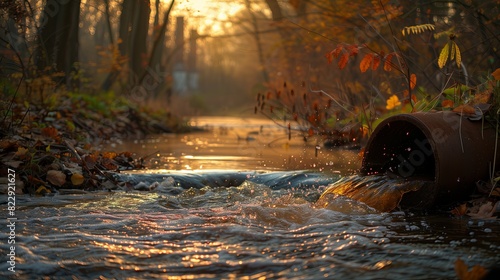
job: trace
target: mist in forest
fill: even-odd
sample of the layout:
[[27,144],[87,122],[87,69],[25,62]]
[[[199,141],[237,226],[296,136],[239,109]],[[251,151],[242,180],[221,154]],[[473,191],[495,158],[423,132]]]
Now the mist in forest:
[[[279,98],[281,93],[304,97],[304,105],[290,97],[289,104],[282,104],[282,111],[292,111],[292,106],[318,106],[329,101],[314,93],[325,92],[341,106],[329,115],[344,116],[361,104],[383,108],[389,97],[395,95],[402,99],[409,98],[405,92],[411,72],[418,74],[418,94],[430,96],[455,83],[478,84],[480,74],[498,66],[498,6],[495,1],[470,1],[470,6],[450,1],[423,4],[410,1],[365,1],[249,0],[227,1],[166,0],[162,1],[137,0],[19,1],[2,1],[0,44],[2,69],[0,74],[6,79],[20,79],[26,86],[22,88],[33,101],[46,100],[53,93],[61,89],[91,95],[97,95],[109,92],[138,104],[182,115],[205,115],[250,114],[259,110],[268,115],[276,113],[276,107],[267,107],[255,99],[260,94]],[[439,52],[452,39],[462,51],[460,67],[440,69],[437,64]],[[375,70],[380,61],[395,64],[397,71],[361,73],[359,64],[367,53],[373,53],[375,62],[370,67]],[[411,36],[400,33],[404,29],[416,31]]]

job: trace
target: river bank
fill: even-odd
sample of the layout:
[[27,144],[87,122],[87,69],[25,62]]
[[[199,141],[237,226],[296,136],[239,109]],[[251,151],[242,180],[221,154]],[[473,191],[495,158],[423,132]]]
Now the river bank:
[[[184,132],[190,129],[181,119],[166,112],[153,112],[134,106],[113,96],[90,97],[83,95],[66,95],[53,102],[42,105],[33,104],[13,97],[8,100],[2,100],[0,104],[0,178],[6,179],[8,169],[16,170],[16,192],[37,195],[56,192],[60,189],[96,190],[111,184],[117,184],[105,172],[145,168],[143,163],[148,155],[138,156],[132,152],[124,151],[119,153],[101,150],[99,146],[107,141],[114,141],[122,139],[139,139],[151,134]],[[2,185],[1,193],[7,193],[6,185]]]

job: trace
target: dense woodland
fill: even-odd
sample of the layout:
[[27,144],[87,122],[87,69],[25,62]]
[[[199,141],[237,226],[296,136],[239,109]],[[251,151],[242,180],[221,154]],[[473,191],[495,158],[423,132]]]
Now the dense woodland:
[[[200,87],[189,95],[187,107],[194,106],[201,113],[219,114],[213,107],[244,107],[258,93],[281,88],[285,81],[297,90],[305,82],[307,87],[327,92],[348,106],[369,103],[395,93],[402,100],[406,82],[404,73],[396,71],[385,73],[373,72],[361,73],[357,64],[365,53],[387,54],[396,51],[400,56],[392,62],[407,69],[418,77],[417,89],[420,94],[434,95],[456,83],[471,85],[479,84],[487,74],[500,66],[499,4],[496,0],[486,1],[358,1],[326,0],[314,1],[240,0],[240,9],[225,19],[218,33],[201,25],[201,16],[191,17],[189,12],[176,11],[177,1],[150,1],[138,0],[28,1],[10,0],[1,2],[0,48],[1,52],[3,95],[12,96],[18,83],[22,83],[21,90],[34,102],[44,102],[56,89],[97,95],[107,91],[145,103],[158,98],[163,101],[162,106],[169,107],[173,81],[172,73],[179,50],[188,50],[189,29],[197,30],[197,69],[200,75]],[[357,50],[360,54],[341,70],[327,62],[324,56],[339,44],[363,46]],[[440,51],[452,36],[461,50],[461,67],[453,67],[450,62],[441,70],[437,62]],[[175,17],[185,16],[186,24],[184,49],[175,42]],[[402,35],[404,28],[431,23],[436,28],[418,34]],[[228,1],[212,1],[223,6]]]
[[[494,103],[499,89],[491,75],[500,65],[500,5],[498,1],[391,1],[387,0],[359,1],[326,0],[314,1],[243,0],[237,1],[152,1],[138,0],[30,1],[11,0],[0,3],[0,48],[3,126],[13,127],[8,120],[27,112],[51,111],[64,106],[72,112],[88,109],[106,114],[127,106],[133,111],[127,115],[142,127],[140,114],[146,110],[157,112],[159,120],[169,119],[167,123],[157,124],[149,131],[170,131],[170,127],[179,125],[171,116],[187,116],[195,114],[239,114],[258,113],[284,123],[295,122],[304,135],[329,135],[340,142],[366,138],[381,119],[394,113],[441,109],[464,109],[474,115],[473,103]],[[68,122],[68,127],[90,128],[78,117]],[[183,85],[179,86],[178,75],[184,75]]]

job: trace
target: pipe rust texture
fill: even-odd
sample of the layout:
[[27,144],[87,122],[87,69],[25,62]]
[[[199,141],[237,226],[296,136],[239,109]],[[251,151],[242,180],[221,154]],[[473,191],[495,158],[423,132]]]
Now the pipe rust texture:
[[497,156],[497,167],[500,163],[498,155],[494,155],[495,145],[495,129],[480,121],[470,121],[467,117],[448,111],[443,112],[424,112],[396,115],[385,120],[379,124],[369,139],[364,153],[361,170],[363,175],[383,174],[411,179],[434,181],[433,187],[423,190],[418,199],[430,202],[449,202],[465,198],[473,192],[476,182],[489,179],[494,157]]

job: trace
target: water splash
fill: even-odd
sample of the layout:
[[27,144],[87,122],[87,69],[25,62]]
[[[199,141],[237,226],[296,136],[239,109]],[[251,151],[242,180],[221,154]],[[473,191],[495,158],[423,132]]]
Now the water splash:
[[[423,208],[427,207],[430,200],[429,198],[434,195],[434,184],[432,181],[418,180],[409,180],[401,178],[391,178],[387,176],[374,175],[370,176],[353,175],[345,177],[330,185],[328,189],[324,192],[316,203],[316,207],[320,207],[343,212],[349,211],[356,212],[363,211],[369,213],[375,211],[388,212],[392,211],[398,207],[407,208]],[[357,203],[361,201],[364,205]]]

